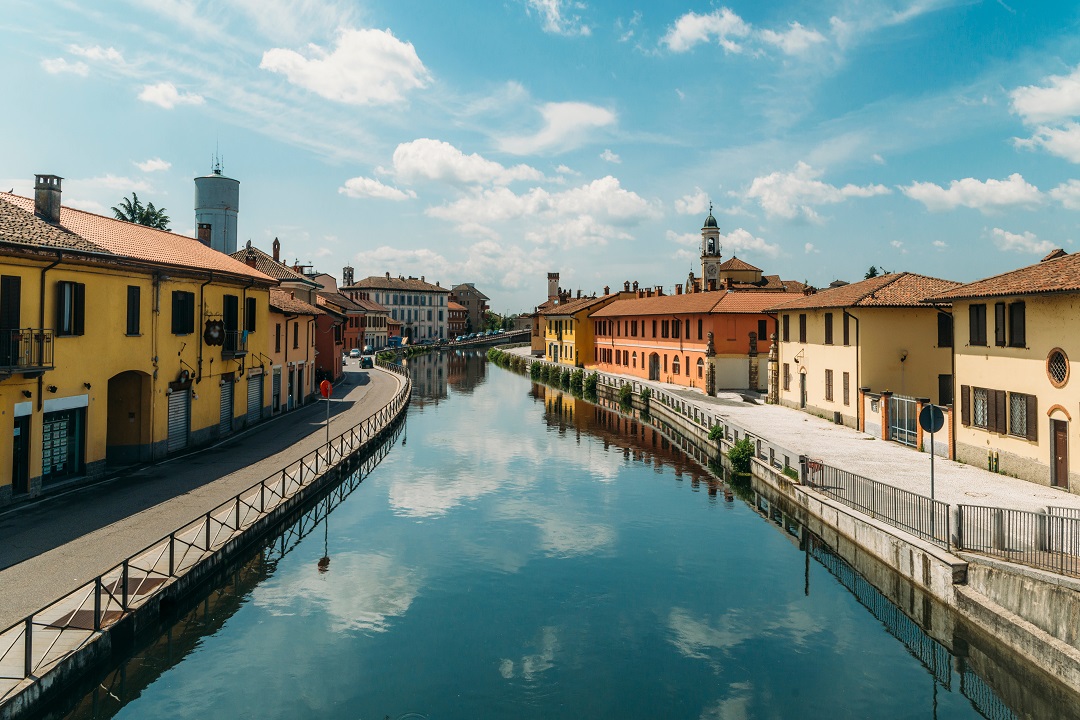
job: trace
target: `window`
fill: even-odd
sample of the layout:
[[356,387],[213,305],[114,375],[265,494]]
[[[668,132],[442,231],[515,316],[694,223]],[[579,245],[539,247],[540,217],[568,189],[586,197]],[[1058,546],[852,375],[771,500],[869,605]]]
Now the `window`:
[[684,366],[686,375],[689,377],[691,373],[691,369],[689,357],[685,355],[684,360]]
[[684,337],[689,340],[691,335],[690,319],[688,317],[685,321],[685,330]]
[[833,371],[830,369],[825,369],[825,401],[833,401]]
[[699,379],[702,379],[704,374],[704,358],[699,358],[697,362],[697,375]]
[[1008,307],[1008,343],[1009,347],[1022,348],[1026,346],[1025,310],[1025,305],[1023,301],[1010,303]]
[[657,337],[657,321],[654,319],[652,322],[652,337],[655,338]]
[[673,374],[678,375],[680,372],[680,358],[676,355],[672,361],[672,370]]
[[127,311],[126,334],[130,336],[136,336],[140,334],[140,298],[141,288],[138,286],[127,286]]
[[244,329],[250,333],[256,332],[257,299],[252,297],[245,300],[245,322]]
[[846,346],[850,346],[850,316],[845,310],[842,317],[842,323],[843,345]]
[[759,319],[757,325],[758,323],[758,328],[757,332],[759,340],[767,340],[768,336],[767,321],[763,319]]
[[1037,424],[1038,420],[1037,409],[1037,398],[1033,395],[1008,392],[1009,402],[1009,423],[1008,434],[1030,440],[1037,440]]
[[952,338],[953,330],[952,315],[939,311],[937,317],[937,336],[938,334],[937,346],[941,348],[952,347]]
[[790,341],[790,316],[786,314],[782,316],[782,341],[786,342]]
[[631,363],[632,367],[636,368],[637,355],[636,351],[632,353],[631,359]]
[[[299,347],[299,325],[298,321],[294,321],[293,326],[293,348],[296,349]],[[336,342],[341,343],[340,334],[340,326],[335,326],[338,331],[335,338]]]
[[180,335],[193,333],[195,324],[194,315],[194,293],[183,291],[173,291],[172,296],[172,333]]
[[805,344],[807,341],[807,317],[805,313],[799,315],[799,342]]
[[969,306],[969,345],[974,346],[987,346],[986,325],[986,304],[973,304]]
[[985,388],[974,388],[972,393],[973,397],[973,413],[972,424],[976,427],[986,428],[988,423],[988,401],[987,397],[988,393]]
[[698,340],[703,340],[703,319],[699,318],[698,321],[698,326],[697,330]]
[[1049,353],[1046,363],[1046,372],[1053,386],[1059,388],[1063,387],[1067,383],[1069,376],[1069,362],[1067,357],[1062,349],[1056,348]]
[[681,321],[675,319],[672,323],[672,337],[676,339],[680,338]]
[[57,285],[56,330],[56,336],[80,336],[84,334],[84,318],[85,284],[66,281],[59,281]]
[[994,305],[995,315],[995,345],[1001,347],[1006,346],[1006,306],[1004,302],[999,302]]
[[846,407],[850,405],[850,373],[845,371],[842,376],[842,383],[843,403]]
[[661,323],[661,333],[663,338],[668,338],[670,330],[670,324],[668,320],[662,320]]
[[280,323],[276,323],[275,342],[275,353],[281,353],[282,326]]
[[824,318],[824,344],[829,345],[833,344],[833,313],[825,313]]
[[790,391],[791,379],[790,364],[784,362],[783,367],[783,389],[786,391]]

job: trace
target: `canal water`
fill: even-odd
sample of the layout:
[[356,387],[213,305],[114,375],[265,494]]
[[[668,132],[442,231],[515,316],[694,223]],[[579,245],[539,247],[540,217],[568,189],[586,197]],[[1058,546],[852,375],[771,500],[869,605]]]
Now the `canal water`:
[[1006,703],[818,540],[769,521],[652,428],[488,364],[481,355],[443,353],[412,362],[416,392],[406,425],[384,452],[235,570],[156,640],[94,682],[94,688],[65,709],[69,718],[338,718],[342,720],[414,718],[963,718],[1013,716]]

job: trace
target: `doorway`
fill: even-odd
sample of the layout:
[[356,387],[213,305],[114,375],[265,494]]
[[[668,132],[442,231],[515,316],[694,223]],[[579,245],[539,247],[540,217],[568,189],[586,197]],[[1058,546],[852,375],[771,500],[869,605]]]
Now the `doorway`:
[[1053,442],[1052,447],[1052,463],[1051,482],[1054,487],[1068,488],[1068,422],[1060,420],[1051,420]]
[[12,470],[12,492],[17,495],[27,493],[29,489],[29,481],[30,415],[23,415],[14,419],[13,457]]
[[660,359],[658,353],[652,353],[649,358],[649,380],[660,381]]

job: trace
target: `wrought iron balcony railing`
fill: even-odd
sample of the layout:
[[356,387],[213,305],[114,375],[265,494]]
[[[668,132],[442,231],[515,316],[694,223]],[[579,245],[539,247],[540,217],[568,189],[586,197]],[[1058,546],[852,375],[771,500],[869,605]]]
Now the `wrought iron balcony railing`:
[[248,335],[247,331],[226,330],[224,336],[224,341],[222,347],[222,358],[230,358],[241,357],[247,354],[247,349]]
[[16,328],[0,330],[0,373],[7,374],[36,372],[54,369],[54,331],[50,329]]

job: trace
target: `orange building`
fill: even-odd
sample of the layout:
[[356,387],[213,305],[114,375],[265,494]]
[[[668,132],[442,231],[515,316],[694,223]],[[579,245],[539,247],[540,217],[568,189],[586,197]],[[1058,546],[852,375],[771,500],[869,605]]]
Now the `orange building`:
[[763,311],[784,296],[771,292],[712,291],[682,294],[678,285],[676,295],[663,295],[659,289],[640,290],[638,298],[620,299],[591,314],[595,336],[595,369],[696,388],[708,393],[719,389],[765,389],[768,335],[775,333],[775,321]]

